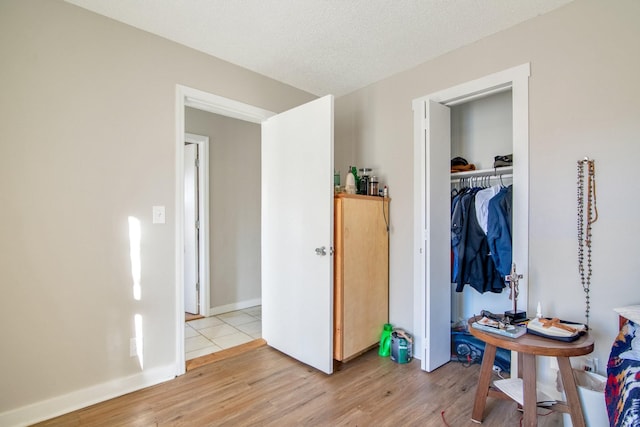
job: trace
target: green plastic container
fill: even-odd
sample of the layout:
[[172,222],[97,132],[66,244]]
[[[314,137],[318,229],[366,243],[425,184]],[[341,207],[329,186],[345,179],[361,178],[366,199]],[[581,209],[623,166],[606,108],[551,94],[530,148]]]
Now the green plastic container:
[[379,356],[384,357],[389,357],[391,348],[391,335],[393,328],[391,324],[386,324],[383,326],[383,330],[381,334],[379,350]]
[[409,363],[412,359],[412,355],[413,351],[412,346],[412,339],[410,335],[404,331],[392,331],[391,338],[390,359],[395,362],[401,364]]

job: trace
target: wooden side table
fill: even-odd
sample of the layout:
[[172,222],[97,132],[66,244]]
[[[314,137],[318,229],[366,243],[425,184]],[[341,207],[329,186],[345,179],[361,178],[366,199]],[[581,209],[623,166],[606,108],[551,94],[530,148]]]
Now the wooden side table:
[[584,427],[585,423],[577,388],[569,358],[588,354],[592,352],[594,347],[593,339],[586,334],[575,341],[569,343],[545,338],[530,334],[526,334],[516,339],[505,337],[476,329],[470,326],[477,318],[470,318],[469,323],[469,332],[474,336],[485,343],[485,347],[471,420],[478,423],[482,422],[487,396],[511,400],[507,395],[496,389],[490,387],[493,367],[497,347],[518,352],[519,377],[523,378],[523,410],[524,414],[523,427],[537,427],[536,355],[557,357],[558,364],[567,401],[556,403],[549,409],[569,413],[574,427]]

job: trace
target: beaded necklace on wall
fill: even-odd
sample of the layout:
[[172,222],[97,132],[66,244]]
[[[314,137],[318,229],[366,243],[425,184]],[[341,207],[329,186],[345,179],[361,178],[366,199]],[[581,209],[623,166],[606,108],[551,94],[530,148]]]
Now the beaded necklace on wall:
[[[585,295],[585,309],[586,325],[589,326],[590,304],[590,288],[592,272],[592,224],[596,222],[598,218],[596,199],[595,161],[585,157],[584,159],[577,162],[577,170],[578,174],[577,185],[577,218],[578,240],[578,267],[581,284]],[[586,180],[586,201],[585,198],[585,178]],[[586,249],[586,270],[585,267],[585,247]]]

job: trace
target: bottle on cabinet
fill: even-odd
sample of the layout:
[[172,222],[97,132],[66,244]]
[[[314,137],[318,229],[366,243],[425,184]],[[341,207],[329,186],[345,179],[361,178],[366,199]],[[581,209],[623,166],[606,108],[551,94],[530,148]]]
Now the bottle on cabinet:
[[[339,193],[343,191],[348,194],[356,194],[370,196],[388,197],[388,188],[385,184],[384,188],[376,175],[370,175],[373,170],[372,168],[361,168],[359,169],[355,166],[349,166],[348,171],[345,177],[345,186],[341,188],[336,187],[336,193]],[[336,179],[334,175],[334,185],[339,181],[339,177]]]

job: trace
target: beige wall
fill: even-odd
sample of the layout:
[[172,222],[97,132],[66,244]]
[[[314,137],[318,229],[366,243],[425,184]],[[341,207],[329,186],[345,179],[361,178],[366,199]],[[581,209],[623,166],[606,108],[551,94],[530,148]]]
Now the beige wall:
[[[143,314],[145,374],[175,364],[174,205],[175,84],[182,84],[278,112],[315,98],[311,95],[60,1],[0,1],[0,121],[0,267],[3,293],[0,303],[2,386],[0,390],[0,417],[7,411],[102,384],[120,386],[142,370],[128,354],[134,314]],[[609,2],[577,0],[564,7],[336,100],[336,164],[343,174],[350,163],[377,168],[380,179],[389,184],[391,197],[391,322],[409,329],[413,324],[412,184],[413,146],[412,99],[522,63],[531,62],[530,97],[530,302],[542,301],[547,313],[581,321],[584,303],[576,268],[575,161],[585,156],[596,158],[600,220],[595,224],[591,322],[602,367],[617,328],[613,307],[638,302],[635,281],[640,274],[636,238],[640,233],[634,161],[640,154],[639,96],[640,3],[632,0]],[[133,300],[127,217],[142,220],[142,300]],[[151,225],[152,205],[167,206],[167,225]],[[70,409],[44,405],[52,411]]]
[[413,328],[413,184],[413,132],[412,100],[449,87],[527,62],[531,62],[530,95],[530,280],[529,311],[534,313],[537,300],[542,302],[545,313],[584,322],[584,297],[577,270],[576,203],[576,161],[586,156],[596,159],[599,220],[594,226],[590,325],[596,340],[596,351],[602,371],[617,329],[614,307],[640,302],[636,281],[639,276],[638,248],[640,199],[635,195],[636,169],[633,164],[640,155],[640,113],[638,71],[640,67],[640,2],[629,0],[610,2],[577,0],[562,8],[487,38],[336,100],[336,142],[337,164],[365,164],[382,170],[382,179],[389,182],[391,198],[390,297],[390,322],[405,328]]
[[261,298],[261,154],[261,127],[257,124],[213,114],[186,107],[185,119],[187,132],[209,137],[209,147],[210,247],[210,307],[217,311],[223,306],[239,306],[246,307],[248,303],[255,302]]
[[[0,123],[0,272],[2,279],[0,322],[2,332],[0,418],[7,411],[55,397],[68,404],[64,394],[84,390],[85,399],[101,398],[93,387],[105,384],[117,391],[130,386],[141,370],[136,358],[129,358],[129,342],[134,333],[133,315],[142,314],[144,341],[144,377],[168,370],[176,363],[175,254],[175,124],[176,84],[182,84],[279,113],[316,97],[312,95],[60,1],[0,1]],[[141,220],[141,301],[133,299],[128,222],[129,215]],[[166,205],[167,224],[157,226],[151,223],[152,205]],[[56,400],[44,409],[64,410]],[[36,408],[24,412],[37,417]]]

